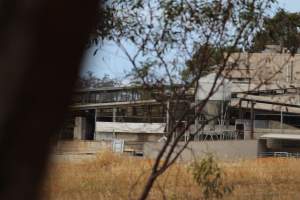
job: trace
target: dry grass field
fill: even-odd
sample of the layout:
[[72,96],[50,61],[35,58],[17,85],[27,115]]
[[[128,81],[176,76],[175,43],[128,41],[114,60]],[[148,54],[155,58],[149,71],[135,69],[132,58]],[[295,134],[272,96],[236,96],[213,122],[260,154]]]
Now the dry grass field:
[[[117,155],[108,152],[104,152],[97,155],[96,159],[79,162],[54,162],[50,164],[48,175],[43,186],[42,195],[43,199],[48,200],[60,199],[65,200],[69,199],[100,200],[115,200],[136,199],[141,191],[149,170],[152,161],[139,158]],[[234,190],[231,194],[224,197],[223,199],[234,200],[252,199],[259,200],[300,200],[300,160],[295,159],[273,158],[262,159],[222,163],[218,164],[224,172],[224,180],[226,183],[234,186]],[[203,199],[201,188],[194,179],[191,170],[191,164],[176,164],[165,173],[156,183],[148,199],[155,200],[165,199],[168,200],[194,200]]]

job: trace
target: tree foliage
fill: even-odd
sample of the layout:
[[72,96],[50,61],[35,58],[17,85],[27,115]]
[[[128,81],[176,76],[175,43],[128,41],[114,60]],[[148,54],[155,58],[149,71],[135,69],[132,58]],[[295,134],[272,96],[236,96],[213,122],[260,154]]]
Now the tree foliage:
[[[185,70],[187,61],[192,59],[204,49],[206,53],[198,63],[197,69],[205,68],[216,61],[212,62],[212,50],[212,45],[215,53],[221,55],[214,59],[225,60],[225,58],[221,58],[227,49],[234,49],[239,46],[245,48],[250,45],[249,37],[257,30],[265,13],[262,11],[270,7],[274,0],[266,1],[240,1],[236,0],[228,1],[220,1],[216,0],[208,1],[200,0],[180,1],[168,0],[162,1],[158,0],[148,1],[138,0],[140,1],[112,0],[111,5],[114,11],[114,28],[111,33],[110,39],[114,40],[129,58],[134,68],[133,73],[144,72],[140,78],[143,83],[152,84],[162,79],[169,84],[182,81],[180,74]],[[189,64],[194,76],[191,80],[193,83],[193,78],[197,78],[204,70],[197,70]],[[136,50],[128,50],[128,44]],[[206,62],[209,58],[210,62]]]
[[[192,58],[187,61],[186,62],[186,67],[182,70],[181,75],[182,80],[186,82],[193,78],[193,74],[197,74],[201,73],[203,77],[212,72],[213,72],[215,66],[219,65],[219,64],[224,62],[224,57],[223,52],[230,53],[239,52],[243,51],[241,49],[236,47],[236,48],[231,49],[229,48],[223,47],[223,49],[217,48],[212,45],[208,44],[199,47],[197,51],[192,55]],[[201,63],[203,64],[200,68],[199,64]],[[200,72],[196,70],[201,70],[201,72]]]
[[265,45],[279,45],[288,49],[292,54],[296,53],[300,45],[300,13],[291,13],[286,11],[282,9],[279,9],[276,14],[272,17],[268,17],[264,19],[263,28],[259,31],[258,31],[253,40],[253,46],[251,47],[251,51],[256,52],[264,50]]
[[[202,127],[196,127],[189,140],[178,148],[178,144],[195,119],[191,120],[186,120],[188,113],[197,111],[194,117],[197,118],[206,103],[223,81],[222,75],[232,53],[241,48],[246,49],[251,47],[251,39],[259,29],[266,14],[277,0],[158,0],[111,0],[108,5],[109,9],[113,10],[110,33],[107,39],[113,41],[122,51],[132,65],[132,77],[134,81],[142,84],[146,90],[155,88],[160,91],[156,99],[164,106],[172,102],[172,107],[166,109],[170,117],[164,143],[156,158],[144,189],[139,199],[146,199],[156,179],[175,162],[190,140]],[[177,112],[180,105],[185,99],[188,92],[193,91],[191,95],[195,96],[200,78],[209,72],[210,65],[214,65],[215,79],[211,89],[206,98],[197,105],[185,105],[181,113]],[[182,124],[186,124],[179,132],[177,128]],[[217,83],[218,78],[222,81]],[[162,87],[168,85],[171,87]]]
[[86,74],[80,77],[77,83],[77,88],[84,89],[98,88],[109,87],[114,87],[120,85],[120,81],[116,79],[111,78],[110,76],[106,74],[102,77],[97,77],[93,72],[89,71],[85,73]]

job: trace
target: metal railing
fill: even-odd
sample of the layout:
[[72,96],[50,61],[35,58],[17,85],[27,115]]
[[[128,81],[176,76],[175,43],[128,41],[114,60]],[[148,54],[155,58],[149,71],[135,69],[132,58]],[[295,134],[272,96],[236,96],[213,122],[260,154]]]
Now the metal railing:
[[287,152],[259,152],[257,155],[257,157],[261,158],[268,157],[280,157],[295,158],[300,158],[300,152],[293,153]]

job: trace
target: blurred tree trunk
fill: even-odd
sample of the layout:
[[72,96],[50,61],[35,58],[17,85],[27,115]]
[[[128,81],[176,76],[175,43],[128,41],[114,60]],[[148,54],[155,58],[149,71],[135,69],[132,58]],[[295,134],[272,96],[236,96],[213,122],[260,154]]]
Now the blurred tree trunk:
[[44,174],[50,145],[49,146],[51,136],[60,125],[67,107],[75,80],[77,76],[81,59],[85,44],[96,17],[96,12],[99,7],[97,0],[81,1],[37,0],[24,1],[0,0],[0,7],[0,96],[0,199],[37,199],[42,178]]

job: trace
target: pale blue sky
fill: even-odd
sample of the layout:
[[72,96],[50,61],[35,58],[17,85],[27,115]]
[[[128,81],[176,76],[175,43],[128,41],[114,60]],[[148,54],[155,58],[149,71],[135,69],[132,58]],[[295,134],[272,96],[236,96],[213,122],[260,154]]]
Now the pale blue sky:
[[[125,71],[130,71],[131,66],[127,59],[117,47],[110,43],[106,43],[102,49],[98,51],[94,57],[93,54],[96,48],[91,48],[87,49],[86,55],[83,64],[83,73],[89,70],[93,72],[98,76],[103,76],[104,74],[108,74],[113,77],[121,78],[125,75]],[[278,0],[280,6],[291,12],[300,12],[300,0]]]

